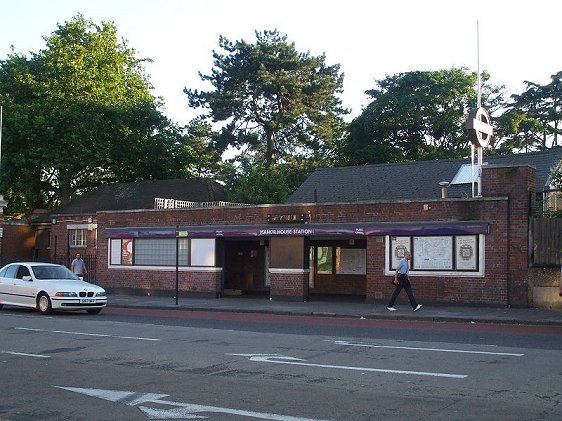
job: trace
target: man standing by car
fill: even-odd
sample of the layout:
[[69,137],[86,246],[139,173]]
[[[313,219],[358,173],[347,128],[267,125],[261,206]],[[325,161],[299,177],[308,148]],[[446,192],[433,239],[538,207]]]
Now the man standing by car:
[[84,261],[81,257],[81,253],[76,253],[76,257],[75,258],[71,263],[71,271],[77,275],[83,278],[87,275],[87,271],[86,266]]

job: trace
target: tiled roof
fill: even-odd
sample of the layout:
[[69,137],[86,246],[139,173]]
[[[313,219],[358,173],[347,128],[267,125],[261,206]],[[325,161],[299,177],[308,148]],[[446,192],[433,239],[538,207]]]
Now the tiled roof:
[[[472,163],[469,159],[451,159],[345,167],[327,168],[318,168],[284,203],[308,203],[347,202],[381,200],[418,199],[440,198],[439,181],[451,182],[462,165]],[[536,189],[541,192],[545,185],[549,185],[552,170],[562,159],[562,147],[556,147],[544,151],[496,156],[484,156],[484,164],[497,165],[530,165],[536,168]],[[447,197],[466,197],[471,195],[471,184],[450,186]]]
[[136,182],[110,184],[104,185],[75,199],[68,204],[55,209],[34,219],[33,222],[45,222],[50,221],[52,215],[67,214],[94,214],[98,211],[144,209],[154,209],[155,198],[166,198],[187,201],[199,202],[220,201],[228,201],[228,195],[223,186],[213,180],[202,178],[197,179],[185,179],[155,180]]

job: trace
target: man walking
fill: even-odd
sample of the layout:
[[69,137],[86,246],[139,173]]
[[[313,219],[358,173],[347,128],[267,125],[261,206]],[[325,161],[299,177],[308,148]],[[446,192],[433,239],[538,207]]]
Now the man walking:
[[411,305],[414,311],[418,311],[422,306],[416,302],[409,279],[409,262],[412,256],[410,252],[406,250],[404,257],[399,262],[394,277],[395,290],[394,290],[387,308],[390,311],[397,311],[394,307],[395,301],[403,288],[406,291]]

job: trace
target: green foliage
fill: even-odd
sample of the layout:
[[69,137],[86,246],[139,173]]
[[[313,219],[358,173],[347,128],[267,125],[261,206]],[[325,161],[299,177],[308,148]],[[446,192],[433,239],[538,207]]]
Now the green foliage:
[[[452,158],[466,156],[470,150],[469,140],[464,125],[468,112],[476,103],[476,93],[474,89],[477,76],[462,68],[452,70],[429,71],[417,71],[402,73],[377,81],[377,88],[366,91],[373,100],[349,126],[349,135],[343,151],[349,158],[348,164],[380,163],[445,158]],[[501,87],[494,87],[484,84],[483,91],[484,102],[492,109],[501,102]],[[489,76],[484,74],[483,81],[489,80]]]
[[182,138],[181,130],[169,122],[160,111],[161,101],[150,94],[152,86],[144,72],[143,61],[135,57],[135,51],[118,39],[115,26],[110,22],[99,26],[77,15],[46,37],[46,48],[28,57],[14,53],[0,63],[0,100],[4,107],[4,127],[2,165],[2,189],[8,201],[9,211],[22,211],[65,203],[77,194],[91,189],[107,182],[170,178],[185,175],[183,148],[188,139]]
[[531,82],[525,82],[527,87],[526,91],[519,95],[511,95],[512,101],[505,113],[501,116],[502,140],[514,149],[527,151],[532,150],[541,150],[559,145],[559,137],[562,133],[562,71],[551,76],[551,82],[545,86]]
[[341,117],[346,111],[341,108],[341,102],[337,95],[342,91],[343,75],[339,74],[339,65],[326,66],[324,55],[314,57],[297,51],[294,44],[287,42],[287,38],[274,31],[256,32],[256,44],[251,44],[241,40],[234,43],[221,35],[218,43],[225,54],[213,53],[214,67],[210,75],[200,74],[202,80],[210,82],[215,89],[210,91],[184,90],[192,107],[202,107],[208,109],[206,116],[216,122],[226,122],[215,146],[222,152],[230,146],[242,150],[243,154],[254,156],[268,167],[288,160],[295,155],[315,160],[326,160],[332,155],[334,142],[341,137],[344,125]]
[[289,196],[310,174],[313,170],[312,166],[305,160],[271,166],[267,166],[263,163],[257,162],[252,158],[242,158],[240,164],[232,161],[225,163],[219,176],[224,180],[232,201],[242,203],[252,204],[275,203],[283,203]]

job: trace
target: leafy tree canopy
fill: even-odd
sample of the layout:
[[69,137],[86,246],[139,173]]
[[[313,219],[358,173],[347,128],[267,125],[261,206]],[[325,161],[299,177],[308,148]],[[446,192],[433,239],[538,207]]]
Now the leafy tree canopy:
[[527,90],[519,95],[512,95],[507,111],[500,117],[502,129],[501,138],[512,149],[529,151],[530,150],[540,150],[556,146],[560,144],[559,138],[562,134],[562,71],[551,76],[551,82],[545,85],[538,84],[531,82],[525,82]]
[[46,37],[46,48],[29,56],[13,53],[0,63],[0,100],[4,106],[4,127],[2,165],[2,189],[12,211],[24,211],[39,207],[46,207],[68,202],[75,194],[89,190],[106,182],[170,178],[184,173],[184,164],[180,159],[186,157],[184,143],[189,140],[181,136],[181,130],[169,122],[160,111],[161,101],[150,93],[152,87],[144,71],[143,60],[135,58],[135,51],[127,46],[126,42],[118,40],[115,26],[111,23],[95,24],[81,15],[77,15]]
[[206,118],[226,123],[216,141],[216,148],[222,152],[229,146],[245,150],[247,154],[256,156],[267,167],[287,160],[296,155],[314,160],[329,160],[333,152],[333,143],[341,137],[344,126],[341,116],[346,113],[337,95],[342,92],[343,74],[339,73],[339,65],[327,66],[324,55],[315,57],[307,53],[299,53],[293,43],[287,43],[287,37],[273,31],[256,32],[256,41],[254,45],[243,40],[232,42],[223,36],[219,37],[219,46],[226,54],[213,52],[214,66],[210,75],[200,74],[201,80],[210,82],[214,89],[210,91],[184,90],[188,97],[190,106],[208,108]]
[[[442,158],[450,158],[466,156],[469,152],[469,141],[465,126],[465,122],[469,109],[476,104],[476,93],[474,88],[477,81],[477,75],[462,68],[453,68],[448,70],[430,71],[415,71],[397,74],[378,81],[376,88],[366,91],[373,100],[350,124],[348,138],[343,151],[351,165],[370,163],[380,163]],[[484,83],[482,92],[488,110],[492,110],[500,104],[502,87],[494,87]],[[483,74],[484,82],[489,79],[489,75]]]

